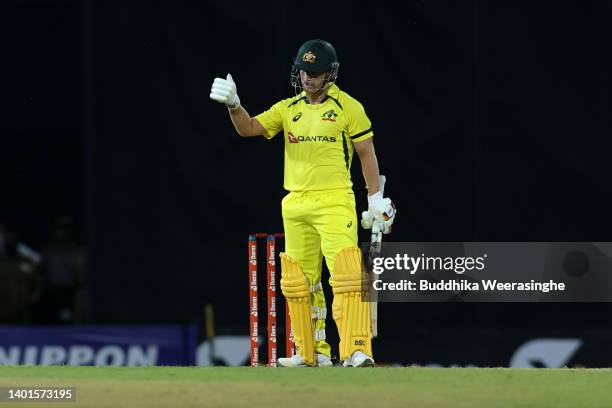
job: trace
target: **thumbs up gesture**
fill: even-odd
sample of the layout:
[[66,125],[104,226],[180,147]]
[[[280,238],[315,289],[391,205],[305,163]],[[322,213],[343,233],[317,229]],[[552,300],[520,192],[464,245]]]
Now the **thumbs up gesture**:
[[212,85],[211,89],[210,98],[218,102],[223,103],[229,107],[232,111],[240,107],[240,100],[237,94],[237,88],[232,76],[228,72],[226,79],[220,78],[215,78]]

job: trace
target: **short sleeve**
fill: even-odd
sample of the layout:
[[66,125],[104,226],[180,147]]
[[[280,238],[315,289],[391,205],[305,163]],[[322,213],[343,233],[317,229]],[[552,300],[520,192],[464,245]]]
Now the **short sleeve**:
[[373,136],[372,125],[361,103],[355,101],[354,105],[350,108],[350,113],[348,117],[348,133],[352,142],[359,142],[367,139]]
[[264,128],[266,132],[263,136],[270,139],[280,132],[283,128],[283,124],[284,110],[283,102],[282,101],[275,104],[267,110],[260,114],[255,117],[258,121]]

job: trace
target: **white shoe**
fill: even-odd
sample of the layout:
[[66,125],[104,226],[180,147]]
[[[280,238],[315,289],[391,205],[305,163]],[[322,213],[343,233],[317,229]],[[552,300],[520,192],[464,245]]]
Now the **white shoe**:
[[[278,358],[277,362],[280,367],[307,367],[303,359],[299,354],[295,354],[290,358]],[[322,354],[316,353],[317,367],[331,367],[333,364],[331,360],[328,356]]]
[[373,367],[375,364],[373,358],[360,351],[355,351],[350,357],[343,362],[343,367]]

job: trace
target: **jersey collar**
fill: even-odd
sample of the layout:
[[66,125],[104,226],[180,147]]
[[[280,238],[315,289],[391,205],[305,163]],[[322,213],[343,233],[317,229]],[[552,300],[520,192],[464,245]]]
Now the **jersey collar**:
[[[321,103],[322,104],[324,103],[331,98],[332,99],[338,104],[338,98],[340,94],[340,90],[338,86],[334,83],[332,83],[324,99]],[[302,91],[300,95],[300,99],[303,99],[306,104],[310,104],[308,101],[306,92]]]
[[328,91],[327,96],[330,96],[336,99],[338,99],[340,92],[340,90],[338,86],[334,83],[333,82]]

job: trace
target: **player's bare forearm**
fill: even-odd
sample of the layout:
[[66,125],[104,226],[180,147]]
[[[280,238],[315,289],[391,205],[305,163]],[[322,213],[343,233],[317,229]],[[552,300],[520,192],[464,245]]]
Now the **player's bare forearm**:
[[370,138],[363,141],[355,143],[354,145],[360,159],[362,171],[368,191],[368,195],[372,195],[376,193],[380,190],[379,172],[379,168],[372,138]]
[[261,124],[255,119],[250,117],[249,113],[241,106],[237,107],[239,108],[233,110],[228,108],[229,114],[232,122],[238,134],[243,137],[249,137],[261,135],[266,131]]

